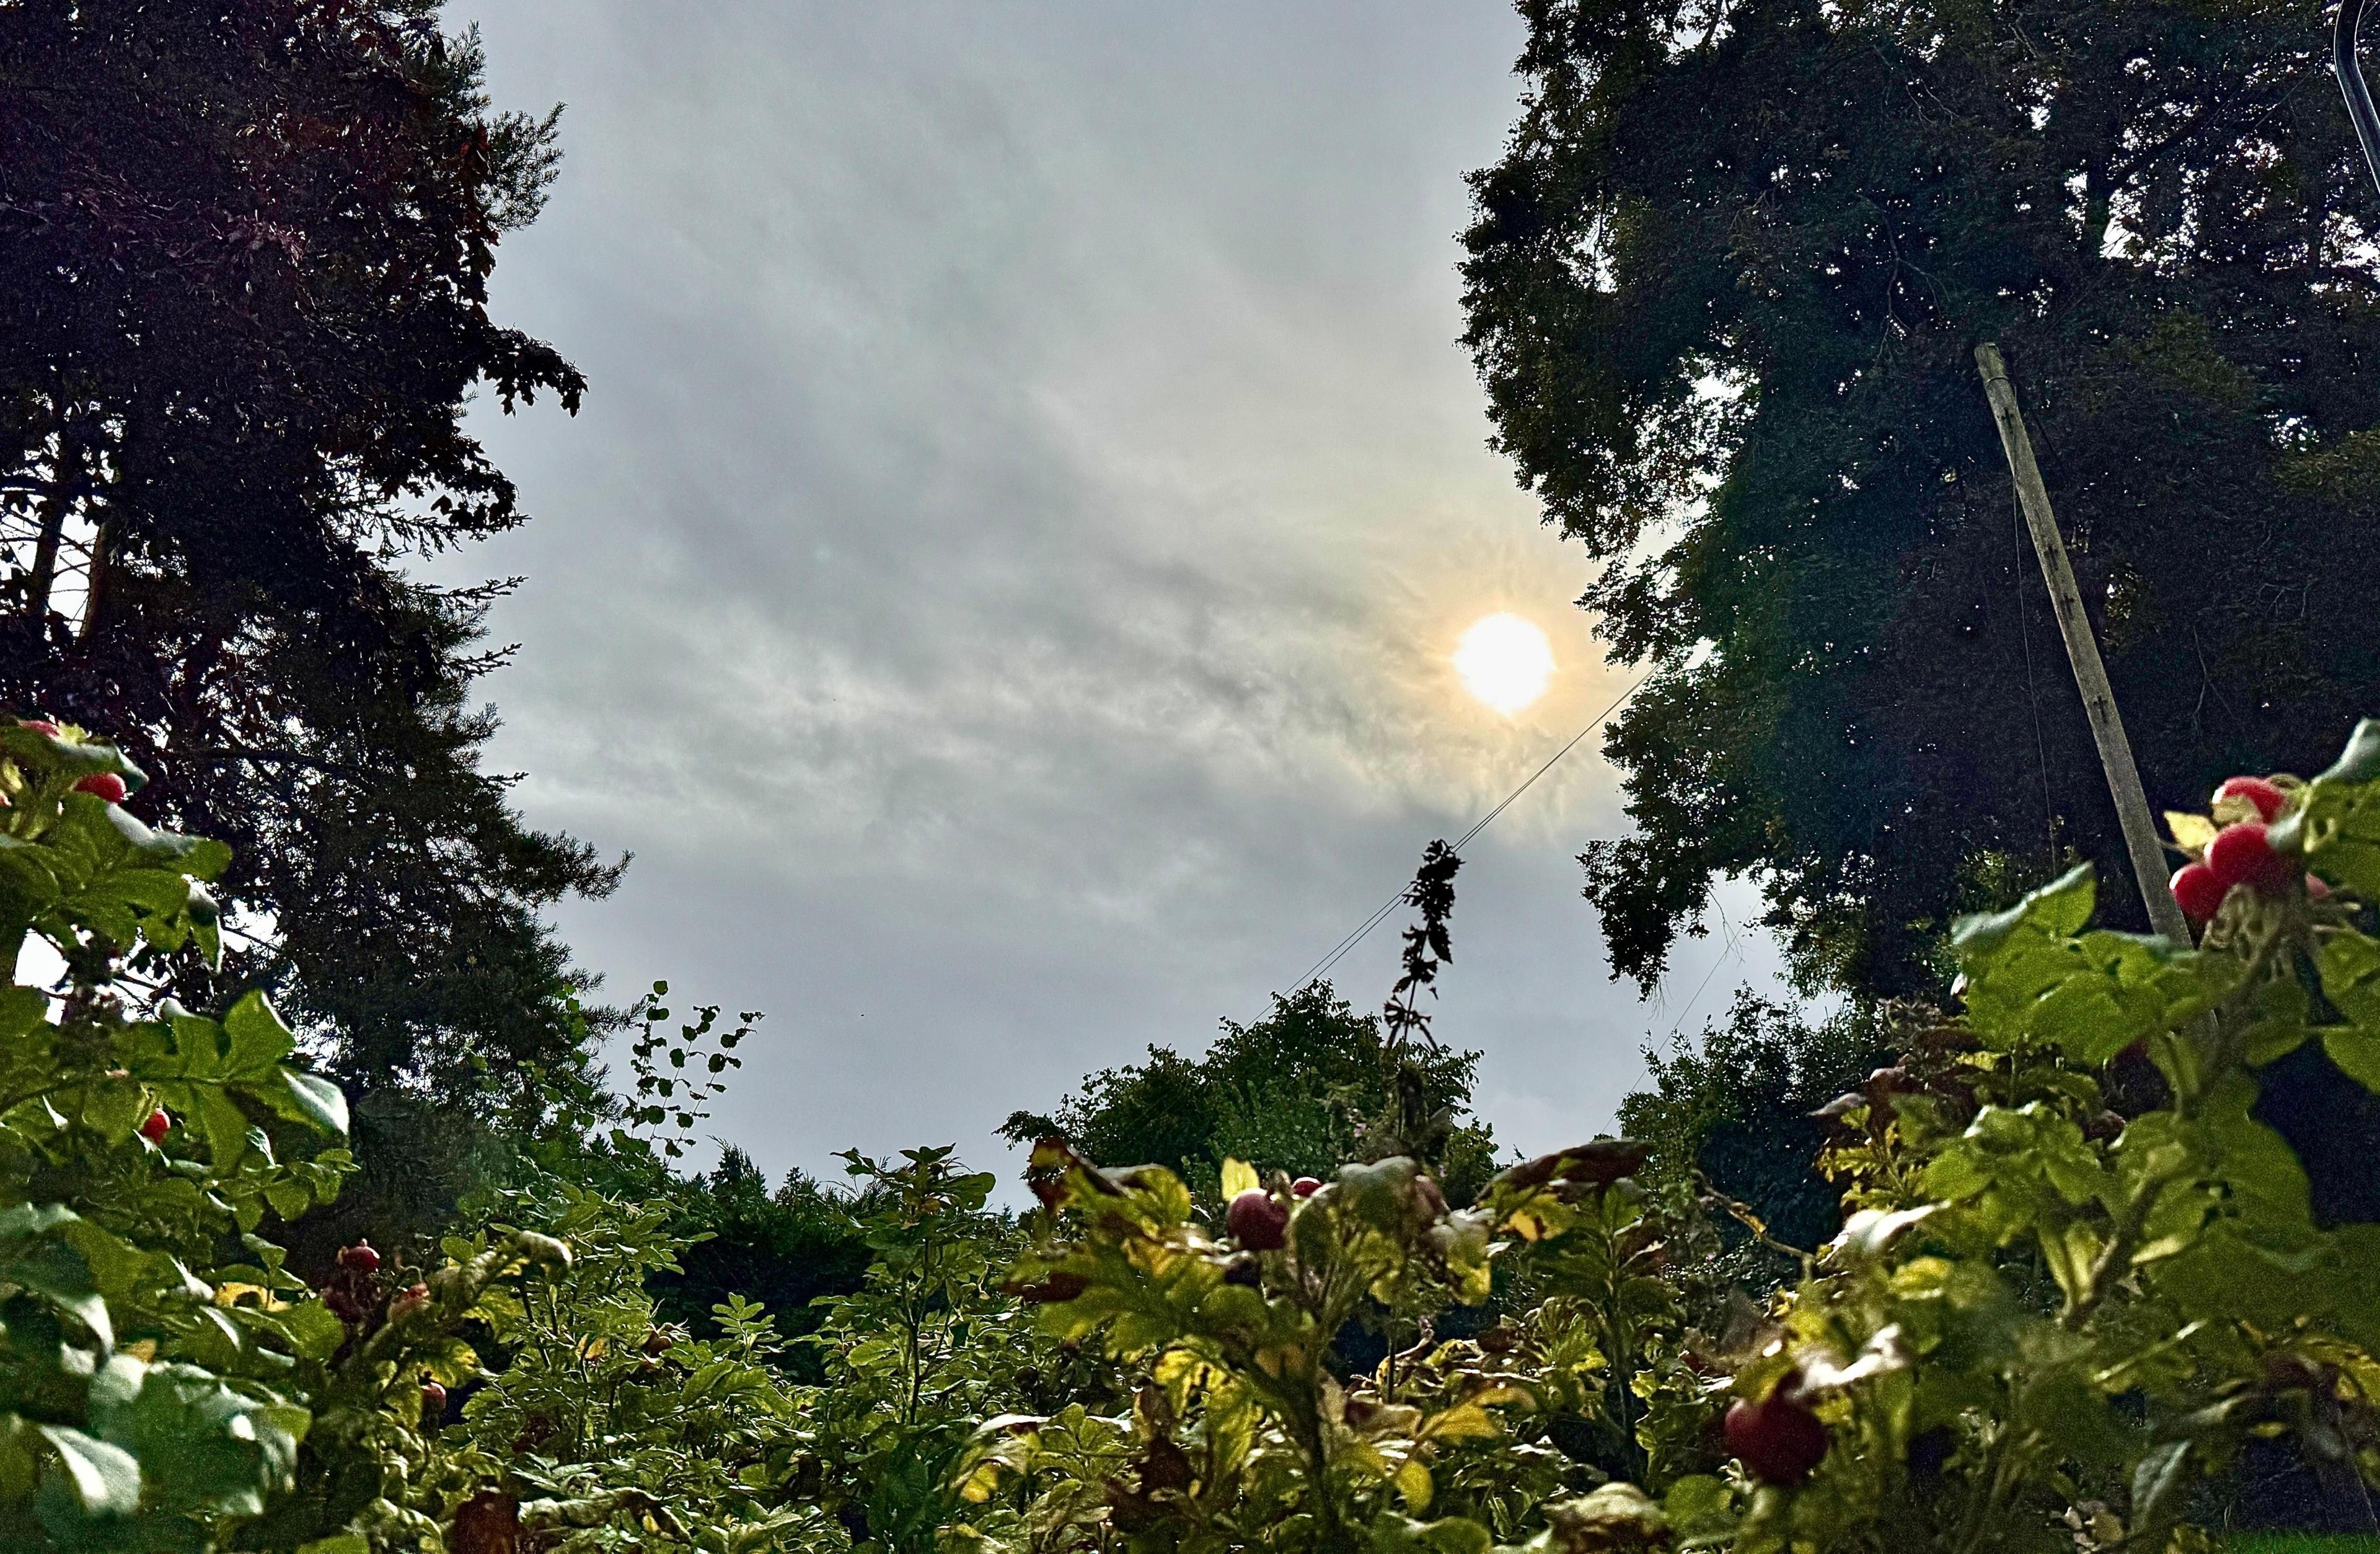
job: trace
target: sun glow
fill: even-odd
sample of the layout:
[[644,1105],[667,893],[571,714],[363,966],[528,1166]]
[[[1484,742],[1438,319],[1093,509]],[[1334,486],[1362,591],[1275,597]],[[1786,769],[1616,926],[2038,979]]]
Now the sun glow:
[[1556,664],[1546,635],[1529,621],[1505,612],[1482,618],[1463,632],[1451,660],[1466,688],[1478,701],[1509,716],[1526,708],[1545,692]]

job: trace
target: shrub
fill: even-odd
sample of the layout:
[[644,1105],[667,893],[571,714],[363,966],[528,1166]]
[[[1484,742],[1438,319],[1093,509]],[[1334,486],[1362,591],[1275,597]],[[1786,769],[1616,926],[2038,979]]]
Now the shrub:
[[[2254,1116],[2260,1071],[2301,1050],[2380,1089],[2380,946],[2366,903],[2380,902],[2380,723],[2366,722],[2337,766],[2311,783],[2272,778],[2284,807],[2249,844],[2220,839],[2246,816],[2174,817],[2178,852],[2255,853],[2255,868],[2235,868],[2200,945],[2089,928],[2096,890],[2087,867],[1954,932],[1964,1012],[1912,1029],[1912,1050],[1827,1110],[1841,1130],[1826,1157],[1852,1213],[1817,1254],[1794,1254],[1802,1277],[1766,1305],[1697,1306],[1669,1248],[1692,1244],[1704,1210],[1741,1206],[1640,1185],[1648,1147],[1604,1140],[1511,1168],[1459,1210],[1411,1159],[1346,1167],[1310,1197],[1228,1161],[1223,1193],[1268,1192],[1288,1221],[1245,1244],[1206,1221],[1171,1170],[1100,1170],[1054,1138],[1034,1155],[1046,1215],[1015,1278],[1052,1334],[1143,1367],[1149,1379],[1127,1421],[1069,1412],[987,1423],[956,1474],[976,1512],[956,1536],[1004,1548],[1102,1548],[1113,1531],[1156,1545],[1484,1552],[1497,1542],[1567,1551],[1660,1547],[1791,1550],[2205,1549],[2185,1517],[2192,1491],[2250,1441],[2287,1433],[2344,1496],[2380,1475],[2380,1226],[2317,1220],[2312,1182],[2284,1138]],[[1366,1298],[1410,1314],[1420,1340],[1366,1376],[1332,1373],[1329,1339]],[[1542,1451],[1564,1412],[1619,1431],[1627,1477],[1589,1488],[1576,1449]],[[1434,1342],[1431,1317],[1486,1299],[1499,1280],[1531,1292],[1523,1317],[1468,1338]],[[2108,1108],[2104,1072],[2135,1051],[2155,1065],[2163,1094],[2128,1119]]]

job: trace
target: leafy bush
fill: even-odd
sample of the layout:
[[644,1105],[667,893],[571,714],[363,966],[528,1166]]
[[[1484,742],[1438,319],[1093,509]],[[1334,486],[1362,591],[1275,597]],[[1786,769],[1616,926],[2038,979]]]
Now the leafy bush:
[[[1226,1020],[1220,1036],[1205,1056],[1192,1061],[1167,1048],[1150,1048],[1147,1062],[1093,1074],[1053,1115],[1014,1112],[1002,1130],[1015,1144],[1062,1135],[1091,1158],[1161,1163],[1211,1202],[1226,1158],[1262,1159],[1297,1174],[1324,1173],[1362,1152],[1366,1126],[1395,1100],[1397,1044],[1384,1038],[1379,1015],[1357,1015],[1328,982],[1315,982],[1276,1001],[1269,1015],[1250,1026]],[[1467,1109],[1478,1055],[1420,1044],[1409,1063],[1427,1108],[1445,1111],[1450,1124]],[[1447,1187],[1460,1198],[1492,1172],[1496,1149],[1490,1129],[1475,1120],[1446,1128]]]
[[[1148,1376],[1128,1420],[1071,1411],[988,1422],[957,1470],[975,1512],[955,1536],[1002,1548],[1100,1547],[1116,1532],[1151,1547],[1485,1550],[1500,1542],[1551,1549],[2194,1549],[2210,1546],[2185,1520],[2192,1490],[2251,1440],[2288,1433],[2346,1496],[2380,1475],[2380,1226],[2319,1222],[2306,1172],[2281,1135],[2254,1117],[2259,1071],[2301,1048],[2380,1089],[2380,945],[2364,902],[2380,901],[2380,723],[2364,723],[2338,765],[2310,783],[2276,778],[2262,816],[2226,791],[2212,818],[2174,816],[2177,845],[2222,873],[2201,945],[2090,929],[2096,889],[2086,867],[1954,933],[1965,1013],[1916,1029],[1912,1051],[1827,1110],[1842,1130],[1826,1159],[1852,1214],[1817,1254],[1795,1254],[1803,1277],[1764,1308],[1700,1297],[1670,1252],[1696,1242],[1704,1210],[1742,1207],[1639,1185],[1647,1147],[1604,1140],[1511,1168],[1460,1210],[1411,1159],[1343,1168],[1318,1190],[1226,1162],[1227,1228],[1203,1222],[1183,1181],[1160,1166],[1101,1172],[1055,1137],[1036,1148],[1037,1185],[1050,1211],[1016,1277],[1053,1336],[1102,1348]],[[1366,1376],[1333,1374],[1330,1339],[1366,1297],[1410,1316],[1418,1341]],[[1487,1300],[1500,1282],[1529,1293],[1519,1318],[1464,1339],[1435,1342],[1432,1317]],[[1544,1452],[1562,1411],[1617,1430],[1626,1475],[1589,1488],[1593,1442]],[[2109,1109],[2103,1071],[2135,1051],[2155,1065],[2163,1094],[2129,1119]]]
[[[1468,1159],[1411,1087],[1375,1101],[1433,1148],[1296,1177],[1221,1156],[1203,1193],[1166,1164],[1104,1169],[1056,1135],[1036,1144],[1026,1179],[1044,1207],[1023,1223],[987,1208],[993,1182],[941,1147],[845,1158],[856,1192],[773,1197],[739,1155],[693,1183],[672,1174],[739,1040],[706,1011],[671,1035],[650,1000],[629,1098],[607,1099],[576,1070],[522,1116],[540,1120],[431,1269],[357,1242],[312,1288],[289,1269],[285,1229],[332,1198],[347,1170],[345,1104],[261,995],[200,1016],[151,990],[160,957],[213,953],[215,844],[152,832],[111,802],[140,781],[120,753],[68,729],[0,723],[0,914],[64,961],[56,992],[17,984],[0,998],[0,1531],[15,1548],[547,1554],[677,1545],[721,1554],[1062,1554],[1073,1550],[1587,1554],[1594,1549],[2208,1551],[2192,1498],[2243,1451],[2290,1439],[2341,1505],[2380,1474],[2380,1224],[2326,1218],[2307,1167],[2257,1111],[2261,1079],[2285,1062],[2380,1082],[2380,732],[2367,723],[2332,771],[2218,797],[2213,817],[2170,817],[2206,932],[2196,947],[2090,928],[2095,884],[2085,868],[1956,931],[1963,1012],[1900,1011],[1812,1039],[1752,1009],[1722,1049],[1663,1065],[1644,1142],[1602,1139],[1509,1167],[1459,1203],[1439,1177]],[[797,1254],[864,1246],[865,1270],[799,1315],[814,1330],[787,1336],[726,1266],[700,1330],[663,1310],[716,1222],[765,1249],[782,1213]],[[1723,1127],[1762,1131],[1750,1094],[1819,1118],[1749,1177],[1706,1169]],[[1810,1250],[1794,1244],[1792,1150],[1812,1143],[1850,1218]],[[1350,1074],[1400,1081],[1446,1056],[1407,1028],[1351,1049]],[[1402,1005],[1443,956],[1444,889],[1425,905]],[[1755,1300],[1747,1247],[1794,1276]],[[1388,1136],[1341,1109],[1349,1150]],[[1357,1362],[1343,1339],[1360,1320],[1382,1346]],[[1880,1033],[1902,1054],[1857,1079]]]
[[550,1242],[510,1240],[423,1281],[357,1269],[330,1300],[297,1281],[262,1228],[330,1198],[351,1162],[341,1147],[347,1111],[339,1089],[296,1062],[296,1038],[261,995],[238,997],[218,1020],[163,1000],[140,1009],[140,990],[169,953],[217,954],[219,925],[206,884],[229,860],[220,844],[152,831],[115,804],[143,780],[119,751],[74,729],[34,721],[0,728],[0,919],[12,962],[30,936],[66,965],[57,995],[19,982],[0,995],[0,1528],[10,1547],[160,1550],[217,1545],[285,1548],[341,1536],[355,1547],[419,1520],[397,1502],[419,1446],[423,1376],[459,1376],[471,1362],[449,1330],[506,1269],[567,1255]]

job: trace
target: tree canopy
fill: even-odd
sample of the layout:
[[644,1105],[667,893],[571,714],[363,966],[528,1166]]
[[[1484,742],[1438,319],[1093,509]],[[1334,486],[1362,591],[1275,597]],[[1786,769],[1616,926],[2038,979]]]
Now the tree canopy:
[[[1328,982],[1314,982],[1287,996],[1276,994],[1270,1014],[1251,1025],[1225,1020],[1220,1037],[1203,1057],[1191,1060],[1168,1048],[1151,1047],[1146,1062],[1092,1074],[1051,1116],[1022,1111],[1011,1115],[1002,1132],[1017,1144],[1056,1134],[1088,1157],[1119,1164],[1163,1164],[1202,1192],[1215,1194],[1226,1157],[1298,1174],[1320,1175],[1363,1152],[1368,1124],[1390,1109],[1399,1073],[1415,1074],[1431,1109],[1467,1110],[1477,1056],[1415,1042],[1395,1068],[1386,1062],[1380,1017],[1356,1014]],[[1459,1201],[1492,1172],[1495,1144],[1488,1126],[1474,1120],[1451,1129],[1443,1142],[1445,1188]]]
[[[2225,774],[2318,766],[2380,678],[2380,620],[2362,605],[2380,586],[2380,330],[2370,237],[2380,213],[2326,67],[2327,31],[2317,6],[1769,0],[1524,0],[1526,101],[1504,158],[1474,176],[1476,221],[1465,236],[1468,332],[1501,446],[1555,523],[1601,566],[1582,601],[1616,654],[1655,672],[1608,736],[1637,829],[1583,855],[1618,974],[1651,982],[1724,875],[1756,876],[1807,975],[1882,993],[1940,990],[1948,917],[2082,856],[2126,878],[2113,812],[2029,551],[1972,356],[1982,340],[2007,351],[2154,807],[2193,808]],[[2111,890],[2111,912],[2139,921],[2138,901]]]
[[1699,1171],[1711,1185],[1753,1208],[1777,1241],[1814,1248],[1832,1236],[1842,1221],[1840,1192],[1816,1167],[1828,1131],[1815,1113],[1894,1055],[1873,1011],[1853,1004],[1817,1023],[1743,989],[1724,1020],[1708,1021],[1696,1041],[1676,1040],[1670,1052],[1645,1051],[1650,1087],[1624,1098],[1618,1118],[1623,1135],[1652,1145],[1658,1172],[1685,1178]]
[[220,887],[246,929],[217,982],[186,963],[185,987],[234,987],[263,979],[343,1073],[371,1085],[438,1081],[473,1048],[517,1062],[565,1059],[584,1032],[554,992],[572,974],[540,915],[565,893],[606,892],[617,873],[575,840],[528,830],[479,756],[494,725],[472,683],[502,657],[480,640],[485,605],[505,585],[447,591],[410,579],[407,561],[522,522],[514,488],[464,426],[465,404],[483,385],[507,407],[545,393],[576,408],[583,379],[557,352],[490,317],[486,285],[501,234],[534,217],[555,166],[554,122],[491,109],[475,38],[442,36],[432,4],[248,0],[208,7],[32,0],[0,10],[0,683],[12,704],[111,731],[156,779],[133,802],[144,817],[225,838],[237,859]]

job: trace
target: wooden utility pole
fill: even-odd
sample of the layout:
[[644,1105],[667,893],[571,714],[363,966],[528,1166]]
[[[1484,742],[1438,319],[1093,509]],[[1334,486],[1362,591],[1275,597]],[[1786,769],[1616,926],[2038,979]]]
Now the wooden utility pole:
[[2135,764],[2003,358],[1996,343],[1984,343],[1975,353],[2025,519],[2119,816],[2126,846],[2153,927],[2185,947],[2192,941],[2189,927],[2170,891],[2163,851]]

